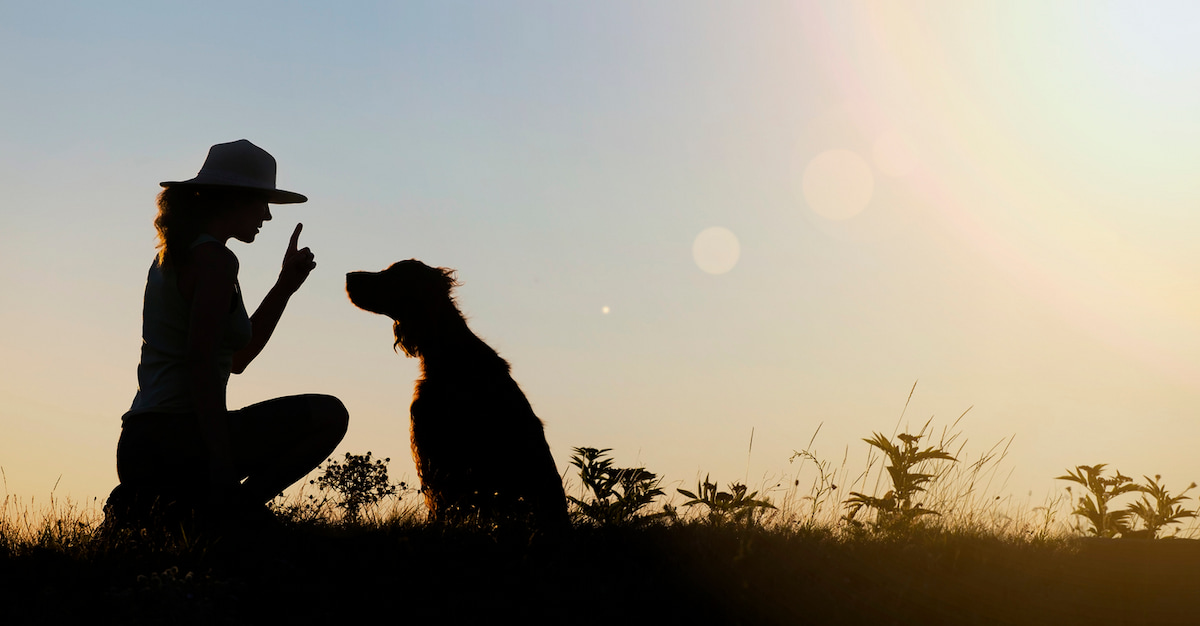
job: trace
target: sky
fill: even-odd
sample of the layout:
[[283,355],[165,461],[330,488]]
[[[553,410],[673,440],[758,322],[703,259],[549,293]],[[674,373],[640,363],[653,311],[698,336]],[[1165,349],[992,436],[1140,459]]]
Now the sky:
[[871,434],[959,424],[970,459],[1011,437],[1002,492],[1039,503],[1068,467],[1104,462],[1133,477],[1159,474],[1174,489],[1200,479],[1200,274],[1200,7],[1190,2],[379,2],[0,2],[0,458],[6,495],[87,501],[111,490],[120,418],[135,394],[144,276],[154,255],[154,199],[159,182],[194,177],[210,145],[246,137],[278,158],[278,186],[308,195],[307,204],[280,206],[252,246],[231,241],[249,307],[267,293],[296,222],[319,265],[294,299],[264,353],[228,387],[231,407],[296,393],[334,393],[351,411],[350,431],[336,452],[390,457],[392,478],[414,480],[406,416],[418,363],[393,351],[390,321],[354,308],[344,295],[344,274],[410,258],[459,270],[458,300],[473,329],[506,359],[541,419],[561,473],[575,446],[612,448],[617,465],[641,465],[688,489],[702,476],[765,488],[795,476],[791,453],[808,447],[821,458],[861,464]]

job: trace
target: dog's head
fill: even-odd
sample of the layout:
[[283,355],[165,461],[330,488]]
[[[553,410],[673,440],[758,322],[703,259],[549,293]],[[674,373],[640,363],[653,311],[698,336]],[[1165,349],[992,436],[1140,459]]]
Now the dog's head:
[[421,346],[430,333],[436,333],[443,322],[462,318],[452,298],[452,289],[458,285],[453,269],[430,267],[415,259],[397,262],[381,272],[348,272],[346,279],[347,293],[352,303],[364,310],[387,316],[394,320],[395,345],[400,348],[409,356],[420,356]]

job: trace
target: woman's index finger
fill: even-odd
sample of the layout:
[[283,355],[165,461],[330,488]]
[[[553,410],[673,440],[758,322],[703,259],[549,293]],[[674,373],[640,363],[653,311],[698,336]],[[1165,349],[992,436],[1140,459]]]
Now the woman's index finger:
[[296,252],[298,245],[298,239],[300,235],[303,225],[302,223],[298,223],[296,226],[289,243],[289,252]]

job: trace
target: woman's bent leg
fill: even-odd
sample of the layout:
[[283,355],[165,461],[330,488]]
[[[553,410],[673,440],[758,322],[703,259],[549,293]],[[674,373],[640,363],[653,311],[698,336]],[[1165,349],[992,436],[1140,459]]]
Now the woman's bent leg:
[[117,451],[117,468],[120,485],[114,490],[106,504],[106,517],[111,514],[118,525],[142,527],[149,524],[170,526],[194,515],[196,510],[207,504],[207,453],[201,441],[198,423],[194,414],[144,414],[128,418],[123,425]]
[[305,394],[274,399],[252,405],[229,413],[231,445],[237,472],[246,477],[242,485],[244,495],[253,502],[267,502],[316,467],[330,455],[345,435],[348,424],[348,413],[340,400],[333,396],[318,394]]

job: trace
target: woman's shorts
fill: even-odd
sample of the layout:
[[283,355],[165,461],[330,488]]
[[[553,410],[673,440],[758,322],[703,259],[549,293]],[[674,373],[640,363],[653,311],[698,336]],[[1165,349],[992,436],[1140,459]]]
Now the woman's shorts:
[[[124,420],[117,450],[117,472],[122,484],[159,493],[205,493],[209,483],[209,454],[197,415],[193,413],[144,413],[127,416]],[[317,428],[310,400],[319,396],[311,394],[273,399],[228,412],[228,428],[235,471],[238,481],[270,465],[274,459],[285,456]]]

